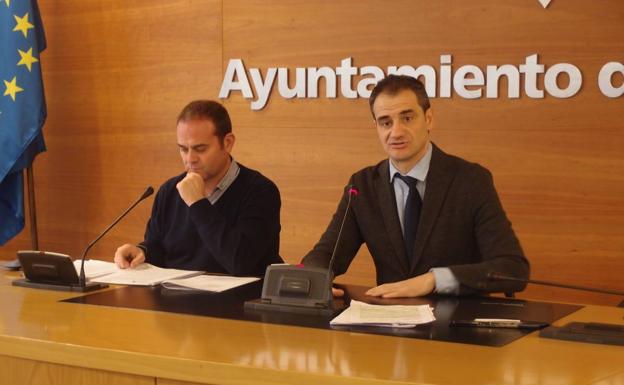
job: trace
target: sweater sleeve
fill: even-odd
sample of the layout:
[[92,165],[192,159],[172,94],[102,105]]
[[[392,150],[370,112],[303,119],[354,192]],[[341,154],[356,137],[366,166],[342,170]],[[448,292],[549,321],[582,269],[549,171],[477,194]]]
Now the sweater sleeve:
[[281,204],[279,190],[271,181],[257,179],[255,184],[250,187],[250,192],[246,194],[241,199],[237,214],[231,219],[224,215],[205,198],[191,205],[189,209],[190,217],[196,227],[201,241],[209,249],[216,260],[225,270],[234,275],[252,275],[260,263],[271,250],[274,244],[279,242],[280,222],[280,210]]

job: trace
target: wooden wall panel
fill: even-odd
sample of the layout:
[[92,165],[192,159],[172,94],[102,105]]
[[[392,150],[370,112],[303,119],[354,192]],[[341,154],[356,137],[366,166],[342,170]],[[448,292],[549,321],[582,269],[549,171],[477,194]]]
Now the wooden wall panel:
[[[49,151],[38,157],[35,163],[39,228],[41,248],[79,256],[86,245],[93,239],[150,185],[157,187],[169,177],[183,171],[175,140],[175,117],[189,100],[216,97],[221,78],[221,1],[76,1],[39,2],[49,45],[42,58],[49,115],[44,130]],[[90,252],[93,257],[111,258],[117,245],[142,239],[152,199],[140,206]],[[3,253],[30,246],[26,232],[6,247]]]
[[[491,99],[433,98],[436,123],[432,139],[446,151],[484,165],[492,170],[503,204],[532,263],[533,277],[621,289],[624,245],[624,128],[620,118],[623,98],[609,99],[598,92],[597,73],[606,61],[624,61],[624,4],[617,0],[594,2],[553,0],[546,11],[536,0],[518,1],[509,0],[445,1],[259,1],[87,1],[66,0],[41,3],[49,48],[42,57],[50,115],[45,130],[49,149],[35,164],[41,248],[79,255],[82,248],[149,184],[156,186],[181,170],[174,142],[174,116],[189,99],[217,97],[228,59],[241,57],[248,68],[289,67],[337,67],[342,59],[352,56],[354,66],[431,65],[438,68],[441,54],[453,54],[453,70],[462,65],[521,65],[529,55],[536,54],[546,67],[563,62],[575,64],[583,73],[583,89],[572,99],[543,98]],[[275,88],[265,109],[252,112],[248,101],[235,92],[224,102],[231,114],[237,139],[233,155],[244,165],[259,169],[277,183],[282,193],[282,254],[288,262],[298,261],[319,238],[336,206],[340,194],[351,173],[384,158],[372,124],[366,99],[282,99]],[[110,258],[119,243],[140,241],[149,212],[150,200],[125,220],[93,250],[93,257]],[[531,287],[524,296],[612,304],[621,298]],[[347,275],[339,280],[370,285],[374,283],[374,268],[364,247]],[[28,247],[28,230],[0,250],[3,257],[10,258],[16,249]]]
[[[561,62],[573,63],[583,71],[584,87],[576,97],[569,99],[544,98],[490,99],[435,98],[432,102],[437,119],[432,139],[448,152],[482,164],[492,170],[503,203],[532,263],[534,277],[616,288],[623,270],[624,228],[624,168],[622,124],[617,115],[623,99],[609,99],[601,95],[596,87],[598,71],[606,61],[622,60],[623,43],[615,37],[624,32],[620,19],[624,13],[621,3],[613,1],[590,6],[580,1],[553,2],[547,11],[534,2],[492,1],[464,2],[357,2],[229,1],[224,4],[224,68],[230,58],[242,58],[247,68],[289,67],[337,67],[345,57],[352,57],[355,66],[430,65],[438,68],[441,54],[453,54],[453,69],[466,64],[485,65],[522,64],[527,56],[538,53],[540,62],[547,66]],[[322,233],[335,207],[342,188],[352,172],[383,159],[365,99],[282,99],[274,88],[269,104],[260,112],[250,110],[249,102],[237,93],[226,102],[236,119],[239,137],[250,138],[240,143],[247,161],[270,173],[281,187],[284,201],[282,254],[292,262],[306,253]],[[338,280],[368,284],[374,284],[374,268],[364,247],[349,272]],[[579,296],[577,292],[547,290],[531,287],[526,295],[545,298],[574,299],[612,303],[620,299],[607,296]],[[270,154],[256,148],[271,148]]]

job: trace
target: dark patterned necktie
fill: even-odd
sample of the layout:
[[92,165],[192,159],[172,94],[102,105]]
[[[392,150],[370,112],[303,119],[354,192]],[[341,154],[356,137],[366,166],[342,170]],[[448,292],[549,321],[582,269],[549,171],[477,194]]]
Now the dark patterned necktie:
[[422,205],[422,201],[420,196],[416,187],[417,179],[409,176],[404,176],[398,173],[394,175],[404,181],[409,187],[409,191],[404,211],[403,224],[403,234],[408,260],[411,266],[413,258],[414,245],[416,237]]

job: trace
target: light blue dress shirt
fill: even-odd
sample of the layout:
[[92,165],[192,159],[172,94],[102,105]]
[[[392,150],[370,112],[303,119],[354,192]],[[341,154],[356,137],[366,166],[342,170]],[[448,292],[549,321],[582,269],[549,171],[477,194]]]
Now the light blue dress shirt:
[[[389,166],[390,183],[393,183],[398,214],[402,230],[404,229],[404,212],[409,192],[409,187],[402,179],[393,177],[396,173],[400,173],[390,159]],[[416,187],[423,203],[426,189],[426,180],[430,164],[432,153],[432,144],[428,143],[427,151],[421,160],[403,176],[409,176],[417,179],[417,183]],[[440,267],[429,270],[434,273],[435,281],[435,292],[443,294],[457,294],[459,291],[459,283],[454,275],[448,267]]]

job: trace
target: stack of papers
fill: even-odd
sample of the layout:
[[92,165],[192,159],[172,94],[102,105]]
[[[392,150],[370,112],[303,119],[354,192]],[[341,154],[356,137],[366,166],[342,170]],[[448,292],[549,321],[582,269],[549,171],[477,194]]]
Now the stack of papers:
[[214,292],[221,292],[259,280],[261,278],[253,277],[239,277],[215,275],[200,275],[194,277],[170,280],[162,283],[162,287],[173,290],[198,290]]
[[[97,260],[87,260],[85,263],[85,274],[88,281],[111,284],[153,286],[168,280],[198,275],[204,273],[201,271],[194,271],[162,268],[146,263],[141,264],[134,268],[120,269],[114,263]],[[73,262],[76,269],[79,275],[80,269],[80,259]]]
[[330,325],[353,325],[368,326],[399,327],[404,328],[415,327],[416,325],[429,323],[435,321],[432,307],[428,305],[374,305],[352,300],[349,307],[339,315],[330,321]]
[[[198,290],[214,292],[221,292],[259,280],[257,277],[239,277],[215,275],[201,275],[205,272],[162,268],[146,263],[140,265],[134,268],[120,269],[114,263],[98,260],[85,260],[85,275],[89,281],[111,284],[152,286],[160,284],[167,289],[178,290]],[[75,260],[74,265],[78,274],[80,273],[81,260]]]
[[[84,268],[85,270],[85,275],[88,280],[92,280],[94,278],[106,275],[114,272],[118,270],[118,269],[114,263],[97,260],[85,260]],[[73,261],[73,263],[78,275],[80,274],[81,264],[81,259]]]

